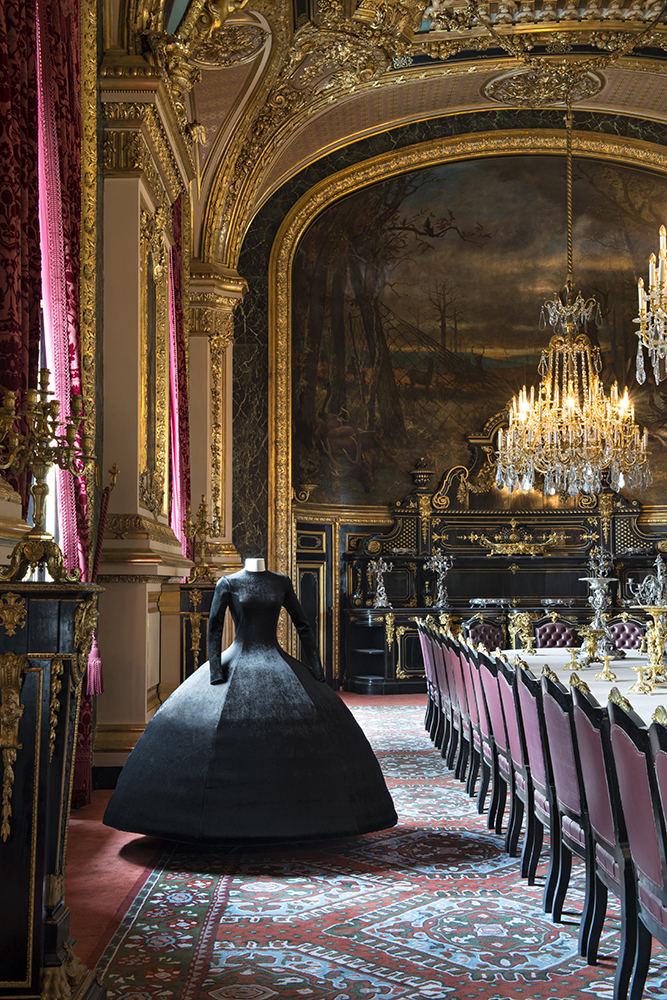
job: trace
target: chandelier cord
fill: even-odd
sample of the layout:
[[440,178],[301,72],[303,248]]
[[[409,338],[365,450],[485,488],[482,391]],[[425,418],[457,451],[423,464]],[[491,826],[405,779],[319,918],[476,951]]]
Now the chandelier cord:
[[573,115],[570,97],[568,93],[567,108],[565,117],[566,129],[566,155],[567,215],[567,257],[568,263],[567,284],[567,291],[568,299],[571,299],[574,284],[573,271],[573,212],[572,149],[572,135]]

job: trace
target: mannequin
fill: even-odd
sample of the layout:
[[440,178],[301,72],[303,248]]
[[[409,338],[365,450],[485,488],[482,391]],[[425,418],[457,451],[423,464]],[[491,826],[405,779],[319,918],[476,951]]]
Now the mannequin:
[[[360,727],[339,696],[326,685],[316,640],[295,594],[290,577],[268,571],[264,558],[247,558],[243,570],[218,580],[209,615],[208,642],[209,659],[178,687],[150,721],[126,763],[105,813],[104,822],[119,829],[200,845],[304,839],[356,835],[393,826],[398,821],[377,760]],[[302,662],[291,656],[277,644],[276,627],[283,607],[290,616],[300,638]],[[225,610],[230,609],[235,625],[235,642],[222,650]]]
[[244,567],[246,571],[258,573],[266,571],[266,564],[264,558],[246,558],[245,561]]

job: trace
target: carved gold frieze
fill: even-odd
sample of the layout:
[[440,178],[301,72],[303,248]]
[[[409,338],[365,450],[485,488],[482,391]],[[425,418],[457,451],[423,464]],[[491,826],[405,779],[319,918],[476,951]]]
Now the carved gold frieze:
[[[91,441],[95,444],[97,437],[96,400],[97,374],[98,280],[99,276],[98,259],[98,62],[97,46],[98,28],[98,0],[81,0],[79,7],[81,39],[81,194],[79,306],[80,356],[83,408]],[[85,483],[87,499],[88,534],[90,539],[95,538],[95,504],[92,499],[95,495],[94,468],[93,463],[85,470]],[[95,547],[91,544],[89,556],[91,569]]]
[[613,495],[609,493],[599,495],[598,499],[598,503],[602,525],[604,542],[608,545],[610,540],[613,510]]
[[19,703],[24,676],[30,664],[26,656],[8,652],[0,656],[0,745],[3,767],[0,830],[0,836],[5,843],[11,832],[10,822],[12,814],[11,802],[15,777],[14,770],[18,751],[22,749],[22,745],[19,741],[19,723],[23,716],[25,707]]
[[59,873],[57,874],[46,874],[44,882],[44,905],[46,909],[51,911],[55,910],[60,903],[64,899],[65,891],[65,878],[64,874]]
[[61,706],[59,696],[62,686],[62,677],[64,670],[64,665],[62,656],[52,659],[51,668],[51,689],[49,711],[49,760],[51,763],[55,751],[58,716]]
[[0,596],[0,622],[8,635],[12,636],[16,634],[17,629],[23,629],[25,625],[26,607],[25,600],[15,593],[8,592]]
[[166,244],[166,233],[169,227],[169,217],[165,209],[159,206],[153,214],[142,208],[140,224],[141,296],[140,325],[140,424],[141,428],[139,493],[140,501],[157,518],[159,514],[167,514],[167,485],[169,473],[169,393],[168,370],[169,344],[168,295],[168,252]]
[[104,584],[120,583],[129,584],[142,584],[162,582],[165,578],[159,575],[135,574],[98,574],[98,580]]
[[226,452],[225,443],[225,408],[226,376],[225,354],[234,342],[234,312],[247,288],[247,282],[236,274],[197,262],[193,267],[191,282],[190,315],[192,335],[208,337],[211,376],[210,439],[210,476],[212,505],[220,510],[223,524],[227,524],[227,513],[225,509]]
[[207,259],[221,259],[230,264],[238,258],[239,237],[245,230],[263,168],[281,142],[309,116],[324,108],[343,92],[348,96],[360,89],[375,85],[391,65],[391,59],[408,51],[414,32],[420,23],[423,4],[416,0],[366,0],[353,11],[337,0],[319,0],[316,19],[304,23],[295,32],[277,77],[270,84],[248,117],[247,129],[239,134],[239,142],[229,149],[229,165],[219,174],[205,228],[204,253]]
[[428,541],[429,522],[431,513],[431,499],[429,495],[420,495],[418,499],[419,505],[419,513],[421,528],[422,545],[426,546]]
[[129,539],[148,539],[164,543],[174,543],[174,534],[171,528],[139,515],[125,514],[109,514],[106,529],[106,538]]
[[192,50],[190,58],[193,63],[204,68],[224,68],[245,63],[254,60],[263,49],[269,38],[268,32],[258,24],[234,24],[224,26],[212,33],[206,41],[199,42]]
[[191,650],[193,657],[194,669],[196,670],[199,665],[199,655],[201,640],[200,624],[205,615],[198,610],[200,604],[202,599],[202,592],[197,589],[193,589],[189,593],[192,610],[186,616],[190,624],[191,634]]
[[[105,124],[104,149],[104,169],[107,174],[114,174],[140,171],[144,173],[154,196],[166,211],[179,192],[186,189],[173,148],[158,112],[153,104],[130,101],[124,102],[106,101],[101,104]],[[184,166],[188,173],[194,175],[194,163],[186,147],[179,145],[179,154],[185,158]]]
[[563,533],[555,532],[545,535],[539,540],[535,540],[532,535],[524,530],[523,538],[515,529],[516,521],[512,519],[513,530],[502,531],[491,539],[483,534],[472,533],[464,537],[474,543],[478,542],[481,547],[490,549],[487,558],[496,555],[511,555],[546,556],[550,555],[549,548],[559,544],[565,537]]

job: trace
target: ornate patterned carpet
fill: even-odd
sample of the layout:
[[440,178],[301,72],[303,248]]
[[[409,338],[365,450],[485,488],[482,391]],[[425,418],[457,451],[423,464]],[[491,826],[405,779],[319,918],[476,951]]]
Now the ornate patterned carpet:
[[[357,838],[216,854],[178,847],[168,852],[142,889],[98,965],[112,1000],[338,1000],[475,1000],[559,998],[611,998],[618,937],[617,911],[610,910],[603,935],[600,964],[590,968],[577,954],[577,923],[582,900],[579,869],[575,868],[567,902],[567,923],[555,925],[541,912],[541,883],[530,889],[518,874],[518,861],[505,856],[500,838],[488,832],[460,784],[446,770],[423,729],[423,708],[409,707],[353,709],[379,757],[399,813],[399,825],[392,830]],[[667,999],[667,953],[656,947],[645,994],[650,1000]]]

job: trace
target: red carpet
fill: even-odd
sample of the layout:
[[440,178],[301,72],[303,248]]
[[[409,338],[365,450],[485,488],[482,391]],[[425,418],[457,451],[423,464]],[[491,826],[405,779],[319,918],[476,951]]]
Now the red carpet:
[[[529,888],[518,876],[518,862],[502,853],[501,838],[489,833],[461,787],[444,768],[422,727],[422,707],[363,708],[354,710],[376,749],[396,801],[400,826],[374,835],[320,843],[214,853],[177,848],[152,872],[98,963],[111,999],[138,1000],[268,1000],[273,997],[312,1000],[441,1000],[519,1000],[611,998],[618,929],[613,913],[604,927],[601,964],[590,968],[577,954],[576,910],[581,908],[581,892],[575,876],[567,902],[570,923],[555,926],[540,910],[541,887]],[[667,995],[665,952],[657,950],[645,996],[657,1000]],[[123,849],[123,862],[132,865],[128,852],[153,851],[157,842],[140,841]]]

